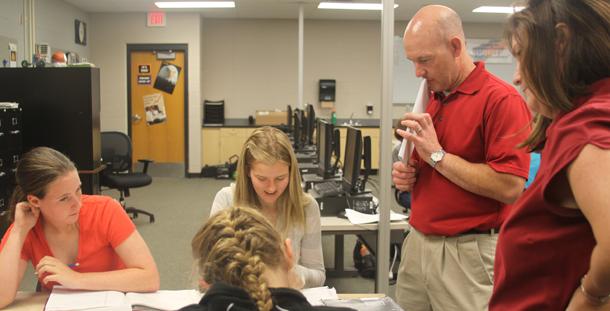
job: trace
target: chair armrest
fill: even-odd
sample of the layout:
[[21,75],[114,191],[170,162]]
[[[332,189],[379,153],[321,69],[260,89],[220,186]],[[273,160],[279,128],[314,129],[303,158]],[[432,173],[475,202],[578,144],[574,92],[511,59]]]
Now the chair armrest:
[[143,163],[144,163],[144,165],[142,173],[146,174],[148,169],[149,164],[154,162],[153,160],[143,159],[138,159],[138,162]]

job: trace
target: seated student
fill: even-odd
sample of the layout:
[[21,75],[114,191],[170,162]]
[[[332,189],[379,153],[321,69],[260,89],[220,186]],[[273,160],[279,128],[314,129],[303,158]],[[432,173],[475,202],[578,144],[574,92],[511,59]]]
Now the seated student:
[[11,200],[10,209],[12,224],[4,235],[0,247],[0,308],[10,304],[14,299],[26,269],[27,262],[31,260],[43,290],[51,290],[54,285],[59,284],[69,288],[92,290],[110,290],[148,292],[159,290],[159,276],[155,262],[145,242],[118,202],[108,197],[81,194],[81,184],[75,165],[60,152],[46,147],[37,147],[25,154],[19,162],[16,171],[16,187]]
[[227,310],[237,311],[242,310],[352,310],[343,308],[319,307],[312,307],[301,293],[293,288],[300,286],[300,281],[294,271],[294,261],[290,239],[283,240],[267,219],[256,210],[248,207],[236,207],[223,210],[213,215],[192,239],[192,249],[201,284],[210,284],[199,304],[187,306],[182,311]]
[[320,219],[318,203],[301,189],[301,180],[295,154],[288,138],[284,133],[274,127],[261,127],[253,132],[243,146],[237,168],[237,179],[235,185],[223,188],[217,193],[212,205],[211,216],[223,209],[236,205],[253,207],[257,209],[270,221],[277,230],[292,241],[292,249],[295,256],[295,269],[303,283],[303,287],[312,287],[323,286],[325,279],[325,272],[322,254]]

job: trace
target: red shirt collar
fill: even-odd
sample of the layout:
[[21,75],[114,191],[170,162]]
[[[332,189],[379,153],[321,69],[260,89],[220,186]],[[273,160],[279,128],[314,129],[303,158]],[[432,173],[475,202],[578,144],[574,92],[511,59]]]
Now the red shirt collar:
[[472,71],[467,77],[456,89],[446,96],[441,92],[434,92],[433,94],[436,99],[441,101],[445,98],[457,92],[469,95],[476,93],[481,87],[484,83],[487,76],[484,63],[481,61],[474,63],[475,67]]
[[458,92],[466,94],[473,94],[479,90],[484,83],[484,79],[487,77],[485,69],[485,66],[483,62],[475,62],[475,67],[465,80],[456,88],[455,92]]

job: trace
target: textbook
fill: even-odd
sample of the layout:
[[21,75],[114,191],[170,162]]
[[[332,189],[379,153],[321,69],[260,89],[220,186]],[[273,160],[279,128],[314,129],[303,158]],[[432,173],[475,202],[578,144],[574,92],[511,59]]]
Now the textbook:
[[45,306],[45,311],[68,311],[79,310],[114,311],[149,310],[158,310],[173,311],[192,304],[197,304],[200,300],[203,294],[195,290],[161,290],[151,293],[137,293],[131,292],[125,293],[117,291],[93,291],[75,290],[67,289],[61,286],[55,286]]

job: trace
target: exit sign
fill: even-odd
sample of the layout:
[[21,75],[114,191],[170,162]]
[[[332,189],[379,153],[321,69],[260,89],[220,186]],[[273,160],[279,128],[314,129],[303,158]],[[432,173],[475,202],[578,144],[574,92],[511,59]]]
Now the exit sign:
[[147,26],[150,27],[165,27],[166,25],[166,16],[165,12],[148,12],[147,15]]

